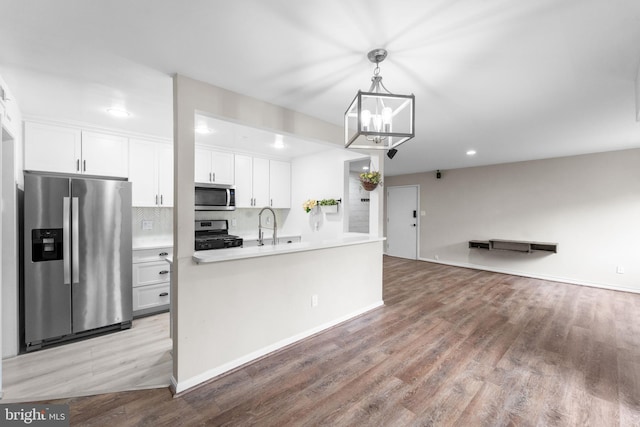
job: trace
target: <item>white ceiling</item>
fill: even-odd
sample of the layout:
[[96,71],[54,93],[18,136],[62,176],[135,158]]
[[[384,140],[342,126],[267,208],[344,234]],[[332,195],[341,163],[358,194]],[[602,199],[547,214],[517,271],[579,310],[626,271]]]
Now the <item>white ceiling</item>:
[[[389,175],[640,147],[640,123],[636,121],[635,82],[640,60],[640,0],[536,0],[515,2],[511,0],[326,0],[319,2],[300,0],[91,0],[0,0],[0,71],[26,115],[78,121],[167,137],[172,136],[172,73],[181,74],[342,125],[342,115],[358,89],[368,89],[373,66],[365,56],[370,49],[384,46],[390,55],[380,68],[385,84],[392,92],[416,94],[416,137],[400,147],[398,154],[384,166]],[[121,121],[104,115],[105,108],[122,103],[133,115]],[[468,158],[464,152],[473,147],[479,154]]]

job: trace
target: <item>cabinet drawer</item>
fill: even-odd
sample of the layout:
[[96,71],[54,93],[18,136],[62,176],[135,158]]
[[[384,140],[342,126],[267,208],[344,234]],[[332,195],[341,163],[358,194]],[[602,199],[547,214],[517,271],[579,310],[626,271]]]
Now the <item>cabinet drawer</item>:
[[170,281],[170,267],[168,263],[164,261],[156,261],[152,262],[133,264],[133,288],[152,284],[168,282]]
[[133,310],[134,312],[160,306],[164,306],[170,304],[170,284],[166,283],[139,287],[133,289]]
[[133,263],[141,262],[154,261],[159,261],[168,258],[172,257],[172,247],[165,247],[167,248],[145,249],[134,249],[132,255]]

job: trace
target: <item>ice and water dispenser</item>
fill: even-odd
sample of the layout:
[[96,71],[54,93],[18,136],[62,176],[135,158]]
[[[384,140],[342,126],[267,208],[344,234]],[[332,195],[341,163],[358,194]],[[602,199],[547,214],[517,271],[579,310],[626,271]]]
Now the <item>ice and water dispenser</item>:
[[32,229],[32,237],[31,241],[32,247],[32,262],[38,262],[56,260],[63,260],[63,229]]

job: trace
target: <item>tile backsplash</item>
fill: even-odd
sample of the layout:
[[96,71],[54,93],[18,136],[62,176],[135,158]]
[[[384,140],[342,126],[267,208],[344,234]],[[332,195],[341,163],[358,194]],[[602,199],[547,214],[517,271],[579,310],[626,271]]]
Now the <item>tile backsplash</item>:
[[[173,228],[173,208],[161,207],[132,207],[132,238],[134,246],[141,242],[149,243],[154,241],[163,242],[172,242]],[[144,229],[145,222],[149,229]]]
[[[239,208],[234,211],[195,211],[195,220],[218,219],[225,219],[229,221],[230,234],[245,236],[258,235],[258,216],[260,209]],[[284,230],[287,217],[289,213],[290,209],[274,209],[279,230]],[[266,224],[266,220],[271,217],[270,211],[263,214],[263,225],[272,226]],[[232,223],[235,218],[235,225]]]
[[[159,207],[133,207],[132,212],[132,236],[134,246],[156,242],[172,242],[173,226],[173,208]],[[257,236],[259,209],[245,209],[239,208],[234,211],[195,211],[195,220],[218,219],[228,219],[231,234],[243,236]],[[279,231],[286,230],[286,220],[290,209],[274,209]],[[270,213],[266,212],[263,215],[263,225],[270,227],[265,221],[271,217]]]

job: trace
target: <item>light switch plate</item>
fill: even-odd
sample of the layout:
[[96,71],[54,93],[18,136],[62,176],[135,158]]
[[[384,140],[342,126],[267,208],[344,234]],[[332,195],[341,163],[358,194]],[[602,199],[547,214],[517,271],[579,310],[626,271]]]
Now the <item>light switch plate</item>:
[[142,229],[145,230],[152,230],[153,228],[153,221],[149,220],[143,220],[142,223]]

